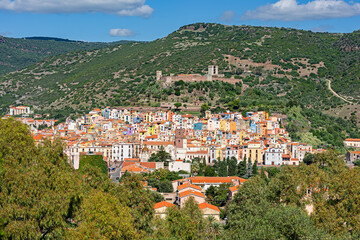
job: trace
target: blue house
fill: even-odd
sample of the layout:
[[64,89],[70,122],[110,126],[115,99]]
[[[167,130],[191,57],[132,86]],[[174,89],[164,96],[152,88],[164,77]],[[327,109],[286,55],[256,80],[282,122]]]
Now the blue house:
[[250,126],[251,131],[254,133],[258,132],[257,131],[257,126],[255,122],[251,121]]
[[203,124],[202,122],[198,122],[200,123],[195,123],[194,126],[194,130],[202,130]]

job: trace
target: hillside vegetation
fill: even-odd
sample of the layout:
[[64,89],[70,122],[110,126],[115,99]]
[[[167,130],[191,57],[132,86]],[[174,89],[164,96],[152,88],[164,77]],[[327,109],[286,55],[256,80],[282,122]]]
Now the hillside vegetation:
[[[284,112],[288,106],[298,105],[314,110],[317,115],[321,111],[334,112],[349,104],[328,90],[328,79],[333,90],[356,106],[360,98],[359,84],[360,68],[360,32],[345,34],[318,33],[294,29],[246,26],[229,26],[207,23],[199,23],[185,26],[163,38],[150,42],[115,45],[95,50],[83,50],[49,57],[20,71],[0,76],[0,113],[5,114],[11,104],[24,104],[32,106],[38,112],[51,113],[52,117],[61,118],[70,114],[83,114],[91,108],[110,106],[160,106],[160,102],[181,102],[185,108],[207,104],[216,111],[221,109],[240,110],[262,110]],[[294,139],[310,138],[308,132],[312,129],[311,137],[317,135],[317,139],[309,139],[321,146],[323,142],[336,146],[347,136],[354,136],[358,130],[356,126],[360,113],[354,112],[350,122],[343,122],[339,136],[334,139],[321,133],[322,125],[315,122],[316,128],[311,125],[315,118],[311,115],[305,116],[308,122],[297,127],[297,123],[292,125],[294,130],[304,131],[305,135],[297,134]],[[236,84],[215,81],[199,82],[176,81],[169,84],[163,80],[155,81],[156,70],[162,70],[165,77],[171,74],[196,74],[205,75],[209,65],[219,65],[219,74],[237,80]],[[328,124],[335,120],[324,115]],[[310,114],[310,111],[302,111],[301,114]]]
[[0,37],[0,74],[2,74],[18,70],[31,65],[49,56],[80,50],[91,50],[122,43],[124,42],[110,43],[94,43],[78,41],[74,41],[66,39],[43,37],[15,38]]

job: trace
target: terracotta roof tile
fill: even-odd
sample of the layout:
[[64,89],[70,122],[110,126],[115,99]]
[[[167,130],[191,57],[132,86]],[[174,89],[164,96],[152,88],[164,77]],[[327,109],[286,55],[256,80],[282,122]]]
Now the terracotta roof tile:
[[196,191],[192,190],[189,190],[179,193],[179,197],[181,198],[189,195],[194,195],[205,198],[205,195],[203,193]]
[[349,141],[360,142],[360,139],[348,138],[346,139],[345,140],[345,141]]
[[219,208],[218,207],[208,203],[204,202],[205,203],[201,203],[197,206],[199,206],[199,209],[209,208],[210,209],[220,212]]
[[188,182],[186,183],[185,183],[182,185],[178,186],[178,188],[176,189],[180,190],[184,189],[188,187],[196,189],[200,191],[201,191],[201,187],[194,185]]

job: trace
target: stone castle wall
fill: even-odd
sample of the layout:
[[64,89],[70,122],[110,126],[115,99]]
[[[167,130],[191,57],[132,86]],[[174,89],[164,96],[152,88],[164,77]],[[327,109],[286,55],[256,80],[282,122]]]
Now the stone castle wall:
[[[183,80],[185,82],[195,82],[208,81],[208,77],[206,76],[197,76],[187,75],[185,76],[175,76],[165,77],[166,80],[165,80],[167,84],[171,83],[172,82]],[[225,78],[216,77],[212,76],[212,80],[210,81],[219,81],[226,82],[231,84],[235,84],[236,83],[241,82],[241,79]]]

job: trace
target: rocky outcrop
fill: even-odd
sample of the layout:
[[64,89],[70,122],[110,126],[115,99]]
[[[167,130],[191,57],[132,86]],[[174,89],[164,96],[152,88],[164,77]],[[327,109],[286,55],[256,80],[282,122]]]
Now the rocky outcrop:
[[346,52],[352,52],[359,51],[360,49],[360,31],[356,31],[354,32],[349,34],[345,34],[337,41],[336,41],[334,45],[338,47],[341,51]]

